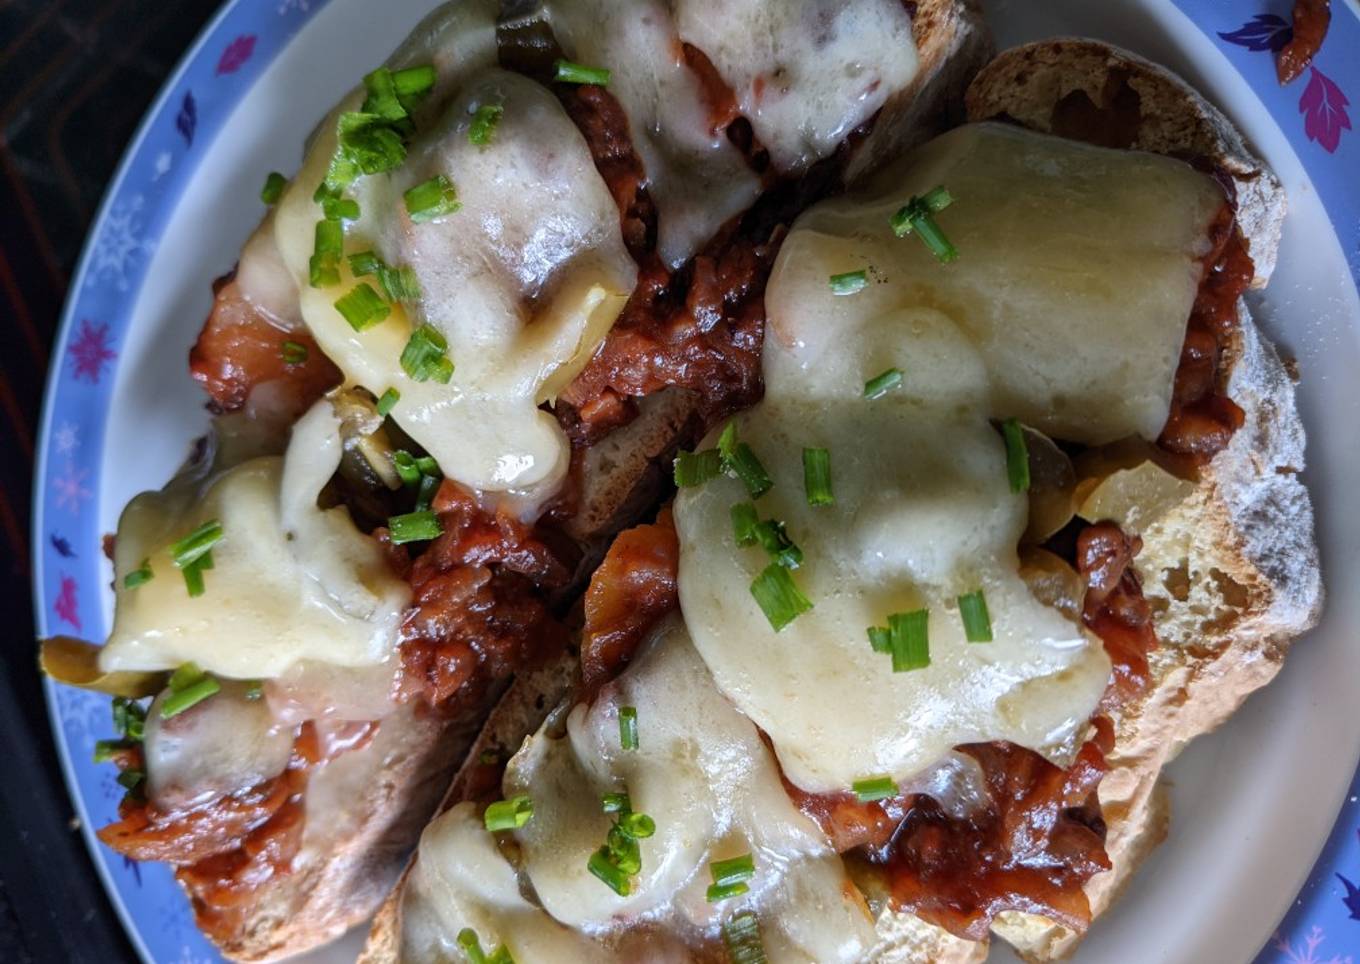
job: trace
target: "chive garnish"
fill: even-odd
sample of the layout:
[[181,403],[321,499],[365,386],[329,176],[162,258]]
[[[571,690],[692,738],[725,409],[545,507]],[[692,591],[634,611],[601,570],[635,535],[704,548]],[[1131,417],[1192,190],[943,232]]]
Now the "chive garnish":
[[389,517],[388,524],[390,537],[392,544],[402,544],[412,542],[427,541],[437,538],[443,531],[441,522],[435,512],[427,510]]
[[287,184],[287,179],[280,173],[275,171],[268,174],[261,189],[260,196],[261,201],[268,206],[272,206],[278,202]]
[[710,871],[713,884],[723,885],[751,879],[755,872],[753,856],[748,853],[739,856],[710,863]]
[[143,559],[139,567],[127,573],[124,578],[123,583],[125,589],[134,589],[150,581],[154,575],[150,565],[149,559]]
[[638,718],[637,709],[632,706],[623,706],[619,712],[620,743],[623,750],[635,750],[639,747],[638,736]]
[[720,474],[722,469],[722,456],[715,448],[696,452],[679,452],[674,460],[673,475],[676,486],[682,488],[695,487],[703,484]]
[[394,388],[388,388],[377,401],[376,406],[376,411],[380,416],[385,417],[390,414],[396,404],[400,399],[400,392]]
[[771,564],[750,584],[750,591],[775,631],[779,632],[799,615],[812,609],[813,605],[794,582],[787,568],[776,562]]
[[740,548],[754,545],[757,539],[755,530],[759,522],[758,514],[754,505],[750,503],[737,503],[732,506],[730,510],[735,542]]
[[576,84],[605,86],[609,83],[611,72],[607,69],[588,66],[561,59],[554,62],[555,74],[554,79],[559,82]]
[[887,654],[892,651],[890,629],[875,626],[867,628],[867,633],[872,650],[878,653]]
[[504,112],[503,106],[498,104],[485,104],[478,107],[474,113],[469,126],[468,137],[471,144],[483,146],[490,142]]
[[522,828],[533,816],[534,809],[532,799],[527,795],[522,794],[492,803],[488,806],[484,814],[484,824],[487,830],[495,832]]
[[852,295],[862,290],[868,285],[867,270],[859,270],[830,276],[829,285],[833,295],[840,296]]
[[744,881],[738,881],[733,883],[721,885],[715,884],[708,887],[706,891],[706,902],[712,903],[738,896],[748,892],[750,886]]
[[730,964],[765,964],[767,959],[760,934],[758,919],[753,911],[742,911],[723,923],[723,937],[727,950]]
[[893,672],[901,672],[924,668],[930,665],[928,641],[928,610],[920,609],[910,612],[890,615],[888,619]]
[[753,530],[755,538],[778,565],[788,569],[798,569],[804,558],[802,551],[788,536],[783,521],[770,519],[758,522]]
[[413,223],[425,223],[457,211],[461,206],[454,185],[446,175],[440,174],[407,190],[403,195],[406,209]]
[[298,342],[290,340],[286,340],[281,344],[280,355],[286,365],[300,365],[307,361],[309,353],[306,346]]
[[945,235],[933,217],[953,203],[953,198],[947,189],[942,186],[929,191],[925,196],[914,196],[889,219],[892,229],[899,238],[915,233],[941,263],[950,263],[958,258],[958,250]]
[[610,792],[602,795],[602,808],[604,813],[614,813],[631,811],[630,799],[627,793],[617,792]]
[[436,72],[432,65],[419,65],[392,72],[392,81],[397,94],[408,111],[433,88],[436,78]]
[[392,453],[391,458],[394,468],[402,482],[408,486],[417,486],[422,476],[421,472],[416,463],[416,459],[408,452],[404,450],[397,450]]
[[337,220],[324,219],[316,223],[314,241],[314,250],[309,261],[309,285],[318,288],[336,285],[340,282],[339,265],[343,247],[343,227]]
[[864,803],[886,799],[896,796],[898,792],[898,788],[895,782],[890,776],[882,775],[859,780],[854,782],[852,788],[859,802]]
[[413,331],[400,357],[401,368],[414,380],[420,382],[433,380],[446,385],[450,380],[454,371],[454,364],[446,357],[447,343],[442,334],[429,324],[422,324]]
[[1002,430],[1005,443],[1007,462],[1007,472],[1010,489],[1014,494],[1028,491],[1031,483],[1027,448],[1022,427],[1016,419],[1008,418],[1002,424]]
[[993,642],[993,633],[985,597],[982,588],[958,597],[958,603],[967,641],[972,643]]
[[361,332],[369,329],[385,320],[390,314],[391,308],[367,282],[362,282],[349,292],[335,301],[335,307],[345,319],[354,331]]
[[189,709],[220,691],[220,683],[213,677],[205,672],[193,662],[180,665],[171,676],[168,684],[169,692],[162,701],[160,715],[162,719],[169,719]]
[[725,468],[743,482],[753,500],[757,500],[773,486],[773,482],[763,465],[748,444],[737,440],[737,427],[735,421],[730,421],[718,439],[718,449],[721,454]]
[[631,892],[631,882],[628,875],[610,860],[611,853],[607,847],[602,847],[592,854],[587,863],[587,867],[590,872],[613,890],[618,896],[627,897]]
[[386,67],[380,67],[363,77],[363,83],[367,91],[367,96],[361,108],[362,113],[375,115],[387,121],[400,121],[408,115],[405,109],[400,103],[392,74]]
[[213,519],[204,522],[186,536],[171,544],[169,548],[173,563],[178,568],[183,569],[190,566],[211,550],[214,545],[223,538],[224,531],[220,521]]
[[406,149],[401,136],[391,125],[390,121],[376,114],[359,111],[342,113],[337,122],[338,140],[340,151],[362,174],[369,175],[387,172],[395,169],[403,163],[406,157]]
[[803,460],[805,490],[808,506],[816,506],[832,505],[835,501],[832,488],[829,450],[821,448],[803,448]]
[[886,370],[865,383],[863,394],[864,398],[870,400],[878,399],[891,390],[899,386],[903,379],[903,374],[900,369],[894,367]]
[[115,780],[130,793],[136,790],[142,784],[145,779],[145,775],[144,771],[135,769],[125,769],[120,772]]

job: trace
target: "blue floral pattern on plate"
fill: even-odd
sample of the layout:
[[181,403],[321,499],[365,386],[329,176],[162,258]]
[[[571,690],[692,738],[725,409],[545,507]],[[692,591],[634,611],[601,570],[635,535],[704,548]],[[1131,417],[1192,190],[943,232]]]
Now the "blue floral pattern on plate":
[[[106,195],[73,283],[53,357],[35,486],[34,537],[35,601],[42,635],[64,631],[102,639],[106,628],[99,589],[103,575],[94,503],[113,379],[132,304],[145,278],[151,254],[203,150],[262,73],[327,0],[232,0],[187,53],[146,117]],[[1325,203],[1360,280],[1360,136],[1354,129],[1348,92],[1360,91],[1360,21],[1344,1],[1336,6],[1331,34],[1317,61],[1295,85],[1281,89],[1275,78],[1273,56],[1290,38],[1289,5],[1267,0],[1175,0],[1197,26],[1217,41],[1285,131]],[[139,865],[98,845],[92,830],[114,819],[121,792],[110,767],[90,763],[95,740],[112,735],[107,698],[47,683],[47,697],[63,765],[95,863],[135,945],[146,960],[187,964],[221,959],[194,927],[188,903],[163,864]],[[1310,878],[1258,961],[1267,964],[1355,964],[1347,950],[1360,943],[1360,781],[1360,772]]]

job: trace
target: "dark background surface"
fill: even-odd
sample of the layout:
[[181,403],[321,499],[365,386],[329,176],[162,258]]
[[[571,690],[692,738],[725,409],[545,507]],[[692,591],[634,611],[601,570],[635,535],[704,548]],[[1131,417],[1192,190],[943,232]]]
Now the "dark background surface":
[[35,664],[29,562],[29,507],[35,437],[51,345],[70,276],[91,220],[122,152],[160,85],[219,4],[219,0],[0,0],[0,536],[6,567],[2,581],[3,658],[0,662],[0,744],[5,754],[0,776],[0,962],[133,961],[133,952],[107,899],[79,834],[57,760]]

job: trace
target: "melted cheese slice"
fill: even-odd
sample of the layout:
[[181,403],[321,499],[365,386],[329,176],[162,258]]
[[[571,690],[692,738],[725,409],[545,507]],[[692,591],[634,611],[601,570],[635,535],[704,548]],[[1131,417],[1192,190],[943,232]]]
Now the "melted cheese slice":
[[[378,394],[395,387],[402,396],[391,416],[438,461],[445,474],[477,490],[516,493],[540,503],[565,476],[569,454],[567,440],[551,415],[538,409],[579,371],[612,324],[633,286],[637,270],[623,246],[617,210],[580,134],[550,92],[525,78],[494,69],[494,30],[487,34],[485,17],[472,15],[472,34],[458,34],[459,15],[448,11],[426,22],[394,62],[436,62],[440,79],[435,92],[417,114],[418,129],[403,166],[389,174],[362,177],[350,189],[363,215],[346,228],[346,253],[372,249],[391,265],[410,265],[420,282],[422,297],[366,332],[355,332],[333,306],[356,282],[345,269],[339,286],[318,289],[308,286],[308,264],[320,211],[311,198],[336,147],[335,118],[362,103],[362,92],[351,93],[320,126],[302,169],[283,198],[273,219],[277,245],[300,293],[302,316],[327,355],[356,383]],[[450,384],[413,381],[398,362],[414,326],[428,322],[444,335],[455,371]],[[447,174],[457,186],[462,210],[427,223],[413,225],[405,211],[402,192],[438,174]],[[504,112],[489,145],[477,146],[467,140],[472,113],[485,104],[500,105]]]
[[826,156],[855,128],[871,118],[892,94],[910,85],[919,68],[910,15],[901,0],[785,0],[775,3],[734,3],[729,0],[672,0],[681,37],[704,52],[733,91],[739,106],[779,171],[797,171]]
[[[738,909],[753,908],[760,914],[766,951],[772,960],[854,961],[862,958],[875,939],[871,920],[820,830],[788,801],[773,759],[753,725],[719,694],[678,618],[664,622],[624,675],[604,689],[593,704],[574,707],[562,738],[542,732],[530,738],[506,769],[504,793],[529,793],[535,801],[535,816],[516,835],[523,872],[542,906],[530,911],[472,811],[450,813],[426,833],[405,907],[408,923],[415,904],[417,921],[438,915],[444,935],[473,925],[486,946],[505,942],[517,960],[577,960],[583,936],[595,938],[594,959],[639,960],[638,939],[661,942],[644,956],[685,958],[679,939],[699,945],[715,940],[724,919]],[[590,874],[585,863],[609,833],[610,817],[600,810],[601,794],[626,789],[634,809],[654,817],[656,834],[640,842],[642,867],[631,896],[621,898]],[[752,853],[757,868],[747,896],[713,905],[705,899],[711,860]],[[638,708],[639,748],[628,752],[619,747],[618,710],[626,705]],[[433,946],[432,928],[408,925],[407,945]],[[555,936],[554,955],[528,945]]]
[[[216,676],[240,679],[275,678],[303,659],[347,667],[372,666],[389,660],[401,614],[410,599],[409,586],[389,569],[376,542],[357,530],[344,508],[318,509],[316,496],[338,468],[342,453],[338,420],[329,401],[321,400],[296,424],[286,457],[261,456],[223,470],[201,469],[175,479],[162,491],[141,494],[131,501],[120,519],[115,546],[115,617],[113,630],[99,657],[102,670],[166,670],[191,661]],[[210,519],[220,520],[224,535],[213,548],[214,568],[205,573],[206,593],[190,598],[180,572],[173,566],[170,545]],[[135,589],[126,589],[122,580],[148,559],[154,578]]]
[[662,258],[673,267],[683,263],[728,220],[747,208],[759,192],[760,182],[722,130],[715,131],[698,77],[686,64],[681,41],[666,3],[656,0],[563,0],[551,5],[550,18],[555,35],[570,60],[610,68],[609,93],[617,98],[627,115],[632,142],[645,166],[649,192],[658,210],[657,245]]
[[[1098,641],[1032,596],[1017,572],[1016,545],[1026,525],[1027,501],[1008,489],[1004,447],[990,420],[1014,415],[1064,439],[1093,443],[1138,433],[1155,436],[1167,416],[1174,368],[1202,268],[1206,231],[1224,199],[1212,181],[1177,161],[1093,148],[991,124],[954,131],[909,156],[862,194],[821,204],[800,217],[784,244],[767,292],[769,326],[764,359],[766,400],[738,422],[777,484],[757,505],[762,517],[782,519],[807,559],[794,578],[816,607],[776,635],[747,589],[769,560],[759,548],[738,548],[732,538],[729,507],[748,498],[740,484],[725,477],[680,494],[675,507],[681,543],[680,598],[694,641],[721,689],[770,736],[788,777],[810,791],[841,789],[879,772],[910,780],[962,743],[1005,739],[1062,759],[1100,699],[1111,666]],[[957,263],[941,266],[916,238],[895,239],[888,220],[905,199],[942,183],[958,198],[937,220],[962,253]],[[926,669],[893,674],[889,656],[871,651],[865,632],[894,613],[928,608],[931,663]],[[810,509],[801,488],[803,447],[829,449],[837,504]],[[956,597],[979,588],[985,592],[996,640],[974,645],[965,640]],[[833,296],[827,278],[860,267],[870,271],[871,284],[853,297]],[[903,386],[874,401],[862,399],[863,383],[892,366],[904,371]]]
[[[772,274],[767,296],[771,338],[787,351],[767,355],[775,377],[802,378],[800,391],[850,399],[858,396],[864,380],[892,364],[914,381],[922,369],[909,346],[882,345],[883,366],[866,374],[855,368],[860,358],[844,349],[844,329],[900,308],[933,307],[955,323],[979,355],[986,374],[984,406],[991,417],[1015,417],[1057,439],[1097,445],[1134,434],[1155,440],[1165,422],[1185,329],[1203,272],[1209,228],[1225,201],[1215,181],[1179,161],[1155,155],[1099,148],[994,123],[961,127],[923,146],[876,177],[865,190],[818,205],[797,220]],[[945,185],[956,199],[936,220],[961,253],[957,262],[942,266],[917,238],[895,238],[888,221],[907,198]],[[828,275],[867,268],[871,284],[853,297],[832,297]]]

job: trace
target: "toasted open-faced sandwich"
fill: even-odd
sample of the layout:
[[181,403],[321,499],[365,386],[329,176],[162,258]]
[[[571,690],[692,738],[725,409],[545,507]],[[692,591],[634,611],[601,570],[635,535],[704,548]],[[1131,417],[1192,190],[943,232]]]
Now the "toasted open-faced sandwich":
[[[322,944],[370,916],[393,887],[468,748],[515,676],[544,679],[577,666],[583,623],[591,627],[596,693],[675,604],[675,538],[664,522],[613,544],[614,572],[582,607],[581,596],[617,532],[650,520],[671,492],[672,459],[762,397],[767,284],[791,225],[810,206],[894,163],[901,153],[963,118],[965,85],[991,53],[975,7],[964,0],[798,0],[777,4],[704,0],[558,0],[540,5],[461,0],[436,10],[318,124],[295,176],[270,175],[261,194],[270,211],[215,290],[214,307],[189,357],[216,419],[176,479],[131,501],[107,543],[117,604],[112,631],[104,645],[65,637],[44,641],[43,667],[58,680],[113,696],[113,728],[98,748],[127,790],[117,822],[98,831],[101,841],[131,859],[172,864],[204,932],[232,959],[273,960]],[[700,696],[747,739],[754,725],[709,683]],[[808,848],[826,850],[819,830],[803,821],[793,833]],[[539,722],[520,718],[510,752]],[[551,708],[545,693],[523,685],[530,705]],[[504,758],[473,774],[494,785]],[[689,671],[707,673],[691,647]],[[843,874],[829,850],[825,872]]]
[[674,460],[675,499],[653,521],[620,534],[586,589],[578,649],[517,678],[476,742],[397,890],[375,919],[365,961],[980,961],[995,934],[1032,960],[1068,955],[1166,830],[1162,766],[1275,675],[1291,641],[1315,621],[1322,600],[1309,499],[1300,482],[1304,438],[1285,367],[1248,318],[1242,294],[1269,281],[1285,207],[1279,184],[1217,110],[1167,71],[1100,43],[1062,39],[1003,52],[970,82],[964,123],[924,143],[907,135],[793,220],[763,291],[762,396]]

